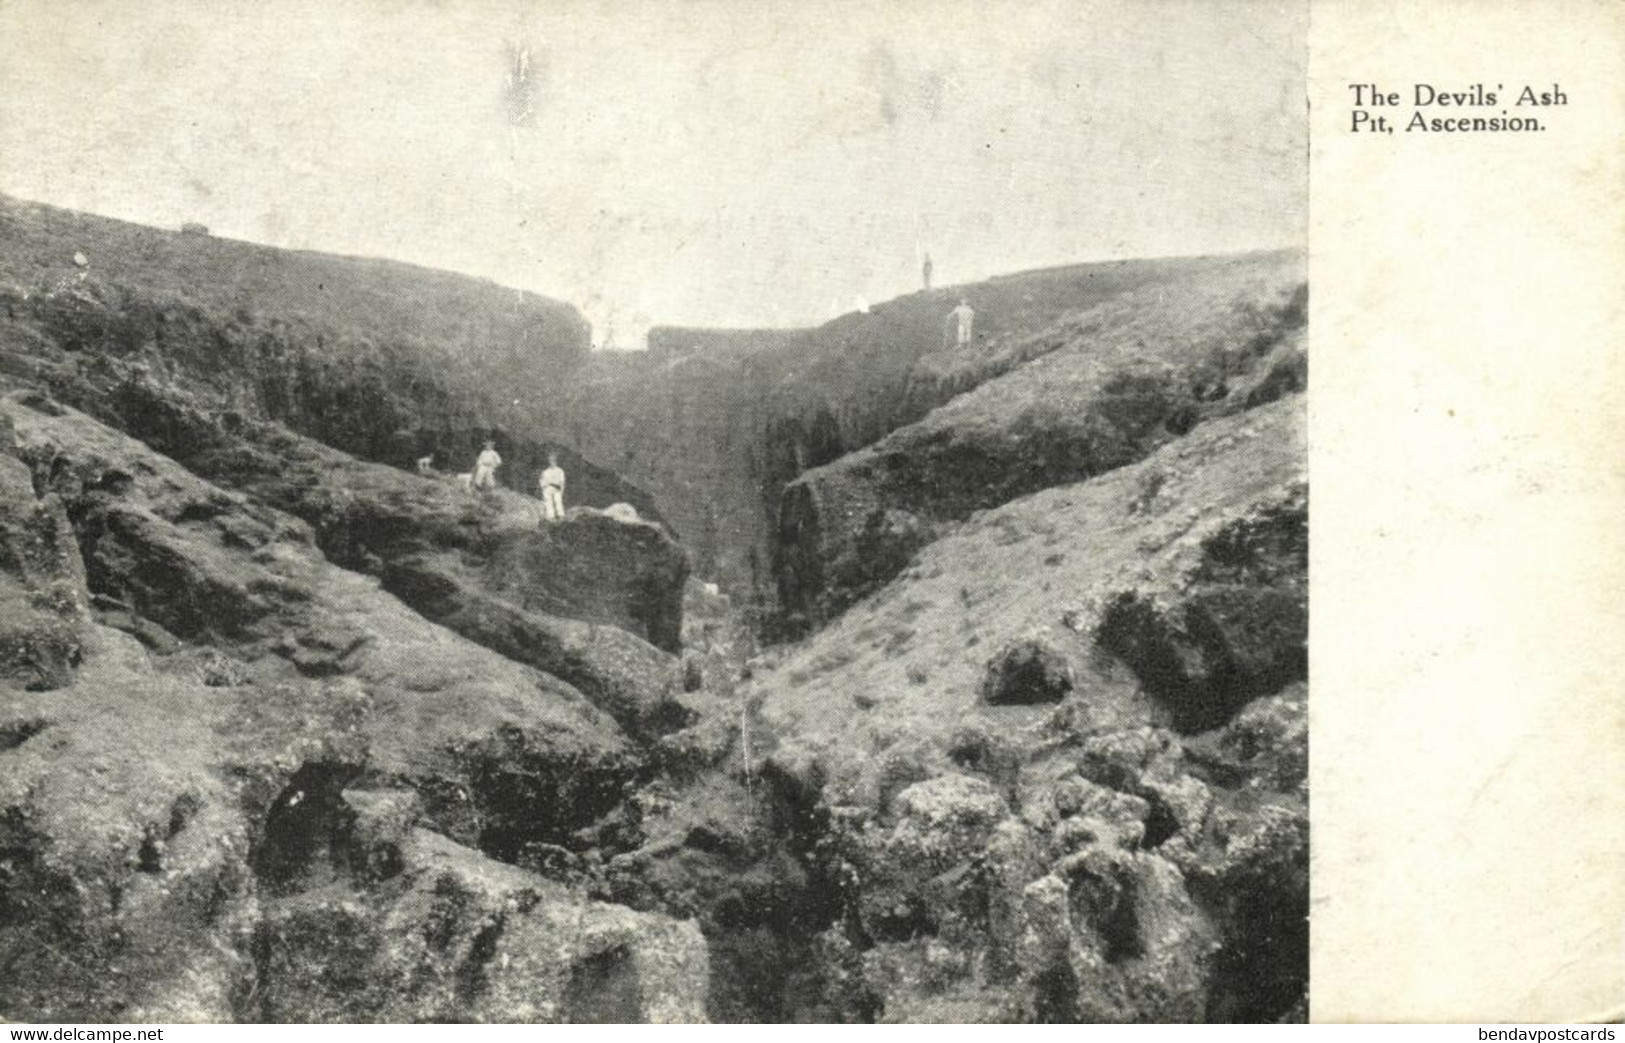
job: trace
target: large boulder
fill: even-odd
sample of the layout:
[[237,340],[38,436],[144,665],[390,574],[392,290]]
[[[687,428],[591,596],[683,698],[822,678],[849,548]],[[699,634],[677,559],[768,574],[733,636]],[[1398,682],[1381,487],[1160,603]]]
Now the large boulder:
[[985,781],[948,773],[904,789],[878,819],[853,808],[837,815],[832,847],[843,860],[851,928],[864,943],[856,963],[862,969],[846,1000],[848,1007],[871,1005],[889,1022],[955,1015],[973,1021],[1198,1021],[1205,1015],[1217,936],[1209,917],[1188,892],[1178,865],[1144,848],[1152,818],[1148,801],[1070,775],[1026,787],[1026,802],[1016,815]]
[[1185,585],[1148,592],[1130,588],[1115,593],[1101,616],[1097,633],[1101,645],[1122,659],[1150,691],[1172,709],[1175,724],[1184,731],[1200,731],[1224,722],[1249,700],[1307,676],[1308,601],[1307,488],[1295,485],[1276,501],[1234,519],[1199,542],[1200,561]]
[[[268,899],[256,929],[257,977],[251,1018],[276,1022],[703,1022],[708,973],[705,943],[695,924],[583,899],[557,884],[487,858],[431,832],[411,828],[403,815],[380,830],[363,811],[337,826],[332,851],[343,852],[332,882]],[[351,882],[352,868],[381,843],[390,849],[387,878],[362,888]],[[351,837],[370,827],[362,847]]]
[[1035,1014],[1047,1021],[1190,1022],[1203,1020],[1206,1013],[1208,966],[1215,943],[1208,921],[1188,895],[1180,871],[1159,856],[1096,845],[1065,859],[1056,870],[1026,888],[1027,958],[1034,991]]

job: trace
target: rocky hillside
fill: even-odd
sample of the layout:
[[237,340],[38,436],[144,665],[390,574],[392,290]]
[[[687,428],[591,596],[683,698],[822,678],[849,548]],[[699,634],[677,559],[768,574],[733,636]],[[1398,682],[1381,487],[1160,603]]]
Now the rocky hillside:
[[[569,1016],[570,975],[640,974],[643,962],[683,964],[675,977],[705,973],[698,936],[673,922],[598,908],[513,867],[529,846],[555,844],[616,805],[642,770],[643,754],[615,719],[641,720],[638,710],[601,695],[596,705],[577,687],[489,647],[499,642],[470,624],[471,638],[432,623],[372,577],[336,566],[323,552],[318,528],[257,498],[209,482],[137,441],[36,393],[23,390],[0,403],[6,482],[4,532],[9,598],[0,760],[0,950],[8,968],[0,1005],[8,1018],[182,1020]],[[582,948],[569,960],[497,959],[533,932]],[[643,652],[645,706],[668,695],[660,652],[619,631]],[[686,998],[639,993],[678,1016],[699,1016],[701,987]],[[468,505],[470,526],[501,542],[504,519]],[[622,663],[583,673],[613,690]],[[579,933],[573,921],[603,922],[608,934]],[[505,634],[515,623],[482,617]]]
[[[834,413],[817,422],[817,438],[780,444],[764,431],[777,399],[749,390],[775,379],[787,398],[801,386],[776,372],[771,344],[724,367],[714,353],[604,376],[603,416],[629,426],[644,417],[678,449],[717,435],[708,473],[729,475],[721,446],[744,446],[764,503],[776,488],[763,461],[785,446],[779,528],[763,539],[803,639],[773,648],[746,667],[737,739],[727,760],[641,811],[645,845],[609,862],[611,894],[639,908],[698,914],[716,960],[733,962],[726,992],[713,991],[713,1016],[749,1020],[1273,1020],[1305,1017],[1307,965],[1307,494],[1303,424],[1305,286],[1298,256],[1270,255],[1217,262],[1164,283],[1132,287],[957,358],[924,354],[895,370],[943,401],[914,419],[899,405],[872,442],[852,450]],[[716,407],[719,396],[755,393],[754,414]],[[718,501],[698,482],[689,492],[694,506]],[[657,388],[670,397],[638,412]],[[752,490],[728,490],[742,509]]]
[[1297,397],[1201,427],[1144,460],[1090,482],[1058,486],[980,514],[914,558],[904,573],[759,676],[764,728],[780,739],[769,763],[820,794],[832,824],[832,844],[854,881],[855,933],[869,941],[861,986],[890,1015],[913,1021],[967,1008],[989,1017],[1015,1011],[1064,1020],[1198,1020],[1206,1017],[1277,1018],[1300,999],[1307,951],[1305,756],[1306,514],[1301,403]]
[[[718,956],[747,945],[758,969],[776,958],[787,971],[741,979],[743,1016],[896,1021],[1267,1021],[1305,1017],[1307,965],[1307,530],[1302,395],[1296,394],[1200,425],[1135,463],[979,511],[912,557],[904,570],[808,639],[771,650],[750,665],[740,747],[726,768],[755,792],[742,810],[717,780],[679,790],[643,827],[668,839],[611,863],[629,876],[614,893],[640,908],[699,911]],[[795,872],[769,870],[787,850],[797,857]]]
[[944,525],[1030,492],[1083,479],[1127,464],[1194,429],[1202,420],[1242,411],[1304,386],[1304,298],[1292,263],[1284,261],[1205,273],[1203,279],[1128,291],[1048,328],[1015,349],[1022,362],[990,376],[921,419],[795,478],[780,496],[775,568],[781,610],[801,625],[826,619],[888,579]]
[[[580,366],[588,354],[588,328],[573,307],[482,281],[390,262],[275,249],[204,235],[164,231],[0,197],[0,322],[7,326],[0,371],[88,401],[115,399],[118,383],[134,372],[180,390],[214,409],[278,423],[356,456],[405,468],[431,453],[441,471],[467,471],[483,440],[494,437],[507,463],[501,479],[528,493],[547,457],[533,420],[541,392]],[[573,476],[573,501],[598,507],[625,501],[658,518],[646,495],[564,446],[554,446]]]
[[[256,375],[262,382],[296,376],[302,367],[332,367],[329,376],[371,364],[415,365],[439,377],[465,371],[477,379],[559,377],[581,363],[588,352],[588,327],[572,306],[480,280],[394,262],[279,249],[202,234],[172,232],[0,197],[0,283],[14,296],[58,305],[63,334],[112,339],[133,350],[158,335],[176,364],[197,377],[280,350],[294,357],[266,358]],[[127,294],[119,330],[67,328],[76,295],[58,291],[86,285]],[[286,403],[312,410],[321,404],[306,393]],[[361,384],[348,390],[361,400],[371,388]],[[226,343],[189,336],[220,332]]]
[[[539,870],[589,849],[578,836],[679,760],[659,743],[693,719],[678,660],[688,559],[661,524],[576,505],[563,522],[541,527],[535,501],[503,489],[475,498],[449,475],[424,476],[370,459],[397,408],[480,435],[489,431],[474,399],[458,400],[416,343],[348,357],[319,324],[279,362],[252,363],[264,340],[237,338],[236,318],[179,302],[183,333],[154,301],[167,280],[198,287],[189,300],[209,302],[222,288],[158,250],[129,249],[143,269],[75,275],[75,251],[111,264],[121,247],[187,238],[47,212],[39,226],[5,224],[8,265],[38,249],[66,259],[66,281],[10,287],[0,322],[0,594],[5,600],[0,679],[0,1017],[27,1020],[697,1020],[706,1016],[707,946],[693,923],[600,902],[577,876]],[[290,297],[326,292],[307,283],[351,262],[283,256],[288,295],[240,281],[255,323],[284,324]],[[376,295],[418,293],[432,309],[438,273],[417,283],[388,267],[375,282],[360,263],[348,278]],[[267,388],[302,367],[331,365],[345,402],[289,384],[282,404]],[[339,310],[319,319],[337,325],[367,313]],[[631,490],[603,471],[607,491]]]
[[[804,576],[807,564],[824,550],[807,542],[811,486],[785,495],[798,478],[920,421],[935,408],[1048,354],[1058,354],[1052,390],[1076,397],[1085,382],[1120,381],[1105,393],[1126,399],[1162,398],[1164,417],[1176,428],[1243,402],[1252,385],[1267,381],[1302,388],[1301,348],[1280,344],[1302,326],[1302,257],[1288,252],[1107,263],[1023,273],[981,283],[910,295],[805,331],[714,331],[656,328],[649,353],[596,357],[574,374],[544,424],[552,437],[593,450],[596,458],[645,490],[688,543],[700,571],[754,609],[765,630],[800,632],[830,597],[823,577]],[[1043,474],[1010,484],[1026,491],[1128,460],[1147,448],[1084,447],[1082,432],[1056,433]],[[977,310],[976,334],[968,350],[945,344],[945,316],[962,297]],[[1041,428],[1079,402],[1014,408],[1015,430],[989,432],[994,442],[1020,437],[1020,424]],[[979,458],[962,477],[967,485],[983,480],[977,466],[1001,467],[1000,453],[984,442],[963,448]],[[1012,381],[1003,396],[1019,400],[1047,376]],[[960,499],[988,507],[1012,494],[992,489]],[[813,485],[856,490],[843,473]],[[939,460],[951,460],[961,447],[946,444],[933,451]],[[996,393],[979,400],[990,410],[1009,408]],[[878,456],[913,449],[894,438]],[[983,418],[975,426],[995,430],[1004,421]],[[1130,433],[1130,442],[1155,441],[1146,432]],[[879,525],[861,513],[848,522]]]
[[[1306,496],[1302,418],[1304,288],[1293,255],[1095,266],[1026,275],[967,290],[986,322],[971,351],[942,352],[939,322],[956,291],[904,299],[813,331],[677,332],[661,352],[582,361],[551,305],[450,276],[174,235],[9,202],[0,211],[6,297],[0,333],[0,1017],[17,1020],[410,1021],[919,1021],[1278,1020],[1306,1013]],[[425,445],[467,451],[493,432],[515,478],[484,495],[409,466]],[[519,342],[526,380],[553,379],[547,413],[520,415],[446,368],[466,348],[469,373],[498,374]],[[562,522],[543,524],[528,486],[547,447],[567,455],[573,505]]]

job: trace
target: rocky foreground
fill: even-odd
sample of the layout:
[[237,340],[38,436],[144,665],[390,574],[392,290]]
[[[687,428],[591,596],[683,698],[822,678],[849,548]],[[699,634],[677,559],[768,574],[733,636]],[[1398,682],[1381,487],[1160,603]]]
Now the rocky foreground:
[[[479,342],[481,293],[446,277],[209,241],[204,265],[173,235],[6,203],[0,337],[0,1017],[16,1020],[319,1021],[1014,1021],[1279,1020],[1307,1012],[1306,575],[1302,263],[1291,256],[1058,271],[980,287],[989,335],[961,357],[936,348],[937,301],[908,301],[814,331],[719,338],[722,349],[683,357],[705,334],[683,330],[658,359],[603,366],[579,358],[579,325],[546,301],[521,325],[568,403],[596,403],[594,422],[524,417],[456,381],[410,336],[412,307],[437,308],[437,337]],[[493,431],[513,465],[508,489],[474,498],[450,476],[409,469],[425,445],[456,453]],[[379,317],[378,341],[333,355],[342,402],[282,381],[260,354],[278,343],[315,367],[355,315]],[[543,527],[527,490],[544,443],[592,476],[565,521]],[[305,262],[363,302],[350,309],[306,301],[289,334],[278,311],[305,292]],[[696,465],[643,487],[649,439]],[[492,346],[477,354],[489,373],[525,364]],[[691,412],[708,395],[754,407]],[[644,410],[662,385],[672,394],[664,413]]]

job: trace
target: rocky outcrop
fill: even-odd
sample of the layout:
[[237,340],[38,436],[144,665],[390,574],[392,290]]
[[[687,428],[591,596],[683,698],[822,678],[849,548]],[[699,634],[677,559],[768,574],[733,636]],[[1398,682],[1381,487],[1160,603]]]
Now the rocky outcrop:
[[[825,931],[832,1010],[890,1020],[1270,1020],[1290,1014],[1303,995],[1307,963],[1307,813],[1303,786],[1305,507],[1301,396],[1202,424],[1139,463],[973,514],[961,527],[923,548],[899,576],[753,679],[763,727],[775,737],[768,765],[816,793],[827,822],[823,874],[843,882],[843,911]],[[1153,605],[1168,658],[1144,656],[1118,637],[1123,603]],[[1182,687],[1166,682],[1167,663],[1181,663]]]
[[349,458],[308,441],[271,430],[253,442],[241,441],[218,450],[180,454],[184,461],[202,473],[310,521],[322,550],[340,564],[363,571],[397,576],[433,574],[465,578],[481,590],[527,610],[618,627],[668,651],[677,651],[681,626],[682,590],[689,569],[684,552],[658,523],[626,523],[590,509],[572,509],[561,523],[542,524],[538,501],[502,490],[472,497],[455,479],[421,477]]
[[1249,699],[1306,676],[1308,609],[1306,495],[1298,490],[1258,514],[1245,517],[1208,536],[1201,545],[1203,558],[1188,587],[1175,599],[1148,597],[1134,591],[1121,592],[1105,607],[1097,632],[1100,643],[1133,669],[1145,688],[1173,710],[1175,725],[1186,732],[1223,724]]
[[205,645],[229,653],[249,679],[353,678],[369,692],[373,770],[413,780],[436,795],[428,802],[443,830],[471,842],[502,829],[515,777],[552,765],[525,786],[538,787],[563,817],[533,816],[527,831],[552,840],[614,805],[638,760],[612,721],[568,684],[503,657],[428,622],[366,577],[334,567],[320,554],[309,525],[211,485],[139,443],[66,408],[24,393],[3,402],[16,431],[19,455],[65,506],[77,534],[91,593],[114,612],[109,621],[146,620],[175,644]]
[[307,523],[210,484],[135,441],[32,392],[0,402],[13,442],[0,467],[13,495],[0,521],[0,590],[39,613],[6,617],[29,670],[0,689],[0,950],[6,969],[0,1016],[84,1020],[225,1021],[243,1019],[697,1020],[704,1015],[706,951],[694,925],[602,904],[509,863],[524,863],[620,804],[640,757],[609,718],[566,684],[429,623],[366,578],[328,563]]
[[352,458],[280,427],[212,413],[187,396],[142,377],[124,382],[116,399],[134,432],[217,484],[294,514],[311,525],[315,543],[330,560],[349,569],[373,575],[421,614],[470,638],[570,682],[630,727],[641,728],[643,718],[660,707],[674,683],[675,661],[650,641],[674,652],[678,646],[686,556],[658,523],[623,523],[588,508],[573,509],[563,523],[541,526],[536,501],[501,490],[475,498],[450,478],[429,478]]
[[40,693],[0,693],[0,718],[16,740],[0,756],[0,951],[6,985],[0,992],[0,1016],[16,1019],[230,1021],[233,991],[248,965],[240,934],[251,923],[252,883],[245,859],[250,837],[224,777],[212,768],[208,744],[194,740],[202,732],[219,742],[209,723],[221,717],[220,692],[197,681],[159,675],[132,639],[87,623],[79,631],[87,652],[74,680],[47,703]]
[[84,577],[71,526],[58,498],[37,499],[29,470],[13,456],[13,433],[9,426],[0,426],[0,543],[0,678],[25,689],[38,691],[59,688],[66,683],[81,654],[77,624],[85,618]]
[[[428,1022],[663,1023],[703,1021],[708,955],[696,925],[584,899],[553,883],[482,856],[427,830],[401,828],[404,816],[390,805],[408,802],[406,795],[350,790],[340,795],[331,843],[321,854],[337,864],[320,867],[332,881],[268,899],[255,935],[256,975],[251,985],[252,1020],[276,1022]],[[379,850],[385,851],[384,883],[358,887],[344,883]]]
[[1247,270],[1233,278],[1123,294],[1091,312],[1060,347],[968,392],[872,445],[803,474],[785,489],[779,511],[776,571],[781,609],[807,626],[831,617],[902,570],[918,549],[972,513],[1038,490],[1070,483],[1132,463],[1187,432],[1202,419],[1246,410],[1304,385],[1257,372],[1289,372],[1283,358],[1301,356],[1304,301],[1289,264],[1273,270]]
[[0,705],[7,723],[26,714],[35,731],[0,758],[0,890],[5,899],[0,941],[8,966],[0,1013],[30,1019],[208,1021],[414,1020],[702,1020],[706,953],[695,926],[600,903],[414,825],[432,818],[417,794],[375,774],[367,731],[375,724],[365,687],[341,684],[211,686],[180,671],[156,670],[132,639],[89,626],[90,650],[64,705],[50,708],[42,722],[26,697],[7,696]]
[[324,553],[345,567],[378,575],[386,563],[398,568],[441,569],[477,579],[477,585],[539,612],[616,626],[675,652],[681,627],[682,590],[688,567],[685,554],[659,522],[624,523],[591,509],[572,509],[562,523],[542,526],[539,501],[501,489],[473,497],[452,474],[425,476],[355,458],[279,426],[216,413],[141,374],[121,383],[116,398],[124,407],[125,429],[214,483],[245,493],[309,522]]

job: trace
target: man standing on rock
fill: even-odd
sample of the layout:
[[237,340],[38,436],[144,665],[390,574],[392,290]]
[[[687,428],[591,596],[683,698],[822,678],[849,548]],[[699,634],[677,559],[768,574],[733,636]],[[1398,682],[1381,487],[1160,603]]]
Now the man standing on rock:
[[487,492],[495,489],[494,471],[502,465],[501,458],[495,449],[493,440],[486,440],[483,445],[483,449],[477,458],[471,484],[473,490],[477,492]]
[[542,504],[542,517],[544,522],[561,521],[564,515],[563,494],[565,483],[565,473],[558,465],[555,453],[550,451],[548,455],[549,466],[541,472],[539,481]]
[[951,330],[957,321],[957,347],[964,348],[970,344],[975,313],[968,303],[968,299],[962,297],[958,306],[949,313],[947,320],[947,330]]

